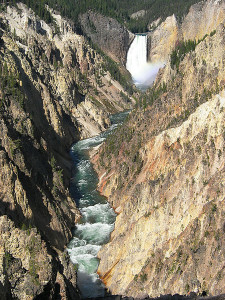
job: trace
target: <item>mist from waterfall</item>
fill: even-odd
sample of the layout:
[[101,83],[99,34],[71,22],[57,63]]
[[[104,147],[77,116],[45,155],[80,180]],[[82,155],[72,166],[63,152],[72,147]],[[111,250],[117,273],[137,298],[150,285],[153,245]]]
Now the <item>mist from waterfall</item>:
[[134,83],[137,87],[146,89],[147,87],[151,86],[155,79],[159,69],[165,65],[162,62],[152,63],[147,62],[147,35],[141,34],[137,34],[134,39],[128,51],[127,58],[126,69],[131,73]]

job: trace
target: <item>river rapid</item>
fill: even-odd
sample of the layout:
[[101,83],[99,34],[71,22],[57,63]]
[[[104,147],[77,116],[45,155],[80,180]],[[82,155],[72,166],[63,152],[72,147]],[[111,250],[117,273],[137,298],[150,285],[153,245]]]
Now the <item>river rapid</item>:
[[109,129],[103,132],[98,136],[82,140],[73,145],[71,149],[71,155],[73,163],[71,183],[71,187],[70,191],[72,196],[75,200],[80,210],[82,217],[80,221],[73,230],[73,238],[70,242],[67,248],[72,262],[78,266],[78,286],[81,292],[82,298],[99,297],[103,297],[105,294],[105,287],[99,278],[97,271],[99,263],[97,256],[98,251],[100,250],[101,246],[109,241],[111,232],[114,228],[114,224],[116,217],[114,210],[110,206],[105,197],[100,195],[98,191],[97,191],[98,177],[89,159],[89,151],[95,147],[99,146],[106,138],[109,134],[113,134],[113,132],[118,125],[121,124],[129,112],[125,111],[111,116],[111,125]]

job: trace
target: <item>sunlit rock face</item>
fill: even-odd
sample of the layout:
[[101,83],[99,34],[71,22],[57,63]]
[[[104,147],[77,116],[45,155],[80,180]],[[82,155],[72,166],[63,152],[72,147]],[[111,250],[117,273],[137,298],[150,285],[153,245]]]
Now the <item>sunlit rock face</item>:
[[[167,61],[169,57],[172,50],[176,45],[178,41],[186,40],[197,40],[202,39],[204,35],[209,34],[219,26],[219,24],[224,23],[225,17],[225,5],[224,1],[212,1],[208,0],[208,1],[198,3],[192,6],[191,7],[187,15],[183,19],[181,23],[178,20],[175,15],[170,16],[160,23],[158,19],[154,22],[158,22],[156,29],[148,33],[148,59],[152,62],[156,62],[160,60]],[[151,27],[151,24],[148,25]]]
[[[215,33],[208,36],[197,45],[194,51],[188,52],[180,62],[178,70],[171,68],[170,61],[159,73],[154,85],[155,90],[164,84],[165,88],[160,96],[156,97],[151,105],[138,107],[130,116],[130,120],[116,133],[113,140],[97,153],[95,160],[100,179],[99,190],[106,195],[118,214],[110,242],[102,248],[98,255],[100,259],[98,272],[106,285],[112,293],[141,298],[147,295],[156,296],[163,294],[186,294],[192,291],[214,295],[222,294],[224,290],[224,272],[221,268],[224,257],[224,218],[224,153],[225,146],[224,123],[225,101],[224,73],[225,67],[224,50],[225,28],[221,23],[216,29]],[[114,153],[111,145],[115,147]]]
[[[103,58],[89,44],[85,38],[74,31],[74,24],[50,10],[55,25],[45,23],[31,9],[19,2],[17,6],[8,6],[0,12],[0,159],[0,259],[0,299],[20,299],[49,298],[51,293],[54,298],[79,300],[77,287],[76,271],[64,249],[72,237],[71,229],[81,216],[74,201],[70,196],[69,190],[71,171],[71,162],[68,151],[72,143],[78,139],[96,135],[109,125],[109,114],[127,108],[130,102],[124,96],[126,92],[111,76],[107,70],[103,72]],[[8,77],[11,83],[9,88]]]

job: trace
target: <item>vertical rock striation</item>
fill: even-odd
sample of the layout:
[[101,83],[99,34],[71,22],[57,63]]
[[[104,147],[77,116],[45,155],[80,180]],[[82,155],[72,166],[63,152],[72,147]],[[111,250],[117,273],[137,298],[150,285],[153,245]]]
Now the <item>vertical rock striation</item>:
[[80,15],[80,21],[82,28],[84,32],[92,41],[92,42],[100,47],[100,49],[110,56],[115,61],[123,63],[125,66],[127,52],[132,41],[135,36],[130,32],[122,25],[114,19],[107,17],[95,12],[89,11],[84,14]]
[[99,188],[102,193],[107,196],[118,214],[110,242],[102,248],[99,254],[100,262],[98,272],[108,288],[112,293],[141,298],[147,295],[154,297],[163,294],[186,294],[192,291],[202,294],[216,295],[224,293],[224,245],[225,241],[224,226],[224,154],[225,102],[224,77],[224,49],[225,29],[223,23],[217,27],[213,35],[207,37],[198,44],[194,50],[184,55],[177,68],[170,62],[160,72],[153,88],[148,91],[147,103],[141,102],[138,108],[132,112],[128,121],[103,146],[93,160],[100,178]]
[[76,286],[76,269],[71,263],[67,254],[64,250],[71,237],[71,229],[79,218],[79,213],[74,202],[69,195],[70,171],[71,166],[69,152],[71,144],[81,138],[92,136],[105,129],[109,122],[109,114],[132,106],[132,100],[120,84],[114,80],[106,69],[106,62],[99,53],[92,49],[84,37],[74,33],[74,24],[50,10],[55,24],[47,24],[22,3],[15,7],[7,6],[0,14],[0,171],[0,235],[0,299],[22,299],[46,298],[79,299],[79,293]]
[[188,14],[180,22],[176,19],[175,15],[169,17],[164,21],[159,24],[153,31],[148,34],[148,38],[150,41],[150,45],[148,53],[149,60],[153,62],[162,61],[167,61],[171,52],[178,43],[184,40],[195,40],[202,39],[206,34],[209,35],[212,31],[216,29],[220,23],[224,23],[225,17],[225,3],[222,1],[215,1],[210,0],[206,1],[203,1],[196,4],[191,7]]

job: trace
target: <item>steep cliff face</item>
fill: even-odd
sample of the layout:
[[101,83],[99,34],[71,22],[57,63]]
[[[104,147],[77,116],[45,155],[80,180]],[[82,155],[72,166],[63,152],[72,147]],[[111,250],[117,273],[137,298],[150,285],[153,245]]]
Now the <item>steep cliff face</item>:
[[100,177],[99,189],[109,200],[118,214],[110,242],[102,248],[99,254],[100,261],[99,274],[113,294],[121,294],[134,297],[155,296],[162,294],[176,293],[185,294],[192,291],[214,295],[224,293],[224,246],[225,240],[224,217],[224,141],[225,115],[224,66],[225,62],[224,53],[225,26],[220,24],[213,36],[208,36],[196,46],[195,50],[187,53],[176,68],[169,62],[159,74],[154,87],[149,90],[147,99],[143,99],[137,108],[131,114],[124,126],[111,136],[93,160]]
[[148,39],[150,44],[148,52],[148,59],[153,62],[164,61],[166,61],[171,51],[174,47],[176,42],[179,38],[179,29],[177,21],[175,15],[169,17],[163,22],[152,32],[148,34]]
[[107,17],[101,15],[101,14],[94,12],[90,11],[80,16],[80,22],[83,30],[88,37],[106,53],[113,59],[118,62],[122,62],[125,66],[126,60],[126,55],[129,48],[130,44],[134,37],[134,35],[130,32],[123,26],[114,19]]
[[178,41],[187,40],[197,40],[203,38],[203,36],[207,34],[209,35],[220,23],[224,23],[225,17],[225,5],[224,1],[215,1],[210,0],[206,1],[203,1],[192,6],[191,7],[188,14],[184,18],[181,22],[178,22],[174,15],[169,17],[163,22],[154,30],[148,34],[151,46],[149,47],[149,51],[148,56],[150,61],[167,61],[170,53],[175,46]]
[[6,6],[0,15],[0,177],[0,230],[1,234],[0,247],[0,299],[16,298],[21,299],[47,298],[78,299],[79,295],[76,285],[76,271],[64,250],[71,237],[71,229],[80,216],[74,202],[69,195],[70,167],[69,149],[72,143],[83,137],[91,136],[100,132],[109,124],[108,114],[132,106],[132,101],[119,83],[112,79],[110,73],[105,70],[105,60],[89,46],[85,38],[75,33],[73,24],[51,11],[54,21],[54,25],[48,25],[23,4],[18,4],[17,8]]
[[[4,63],[4,70],[1,76],[1,81],[0,136],[1,140],[0,153],[0,199],[0,212],[1,216],[0,225],[1,236],[0,245],[1,256],[0,269],[0,299],[11,299],[11,297],[21,299],[32,299],[36,296],[48,297],[60,295],[69,299],[79,299],[78,292],[76,288],[76,273],[66,253],[61,252],[71,237],[71,229],[79,215],[74,202],[70,197],[68,191],[68,170],[69,159],[67,155],[65,146],[60,145],[61,139],[47,126],[45,132],[41,131],[36,121],[26,110],[26,102],[33,99],[26,98],[19,88],[20,82],[16,77],[16,68],[9,71]],[[44,112],[38,116],[43,123],[46,122]],[[51,133],[50,137],[46,139],[46,135]]]
[[48,299],[60,297],[64,299],[79,299],[79,295],[76,289],[76,273],[66,253],[57,256],[49,251],[49,248],[43,240],[35,228],[25,229],[20,229],[16,227],[12,221],[5,216],[0,216],[0,223],[1,243],[0,252],[1,250],[0,260],[1,279],[0,288],[0,293],[1,299],[34,299],[34,297],[38,295],[42,299]]
[[[18,9],[7,7],[7,12],[2,14],[3,21],[7,23],[12,34],[12,39],[5,39],[6,47],[13,51],[17,58],[17,63],[21,70],[20,70],[35,87],[44,99],[51,98],[53,103],[52,107],[46,104],[44,108],[59,135],[62,135],[64,125],[55,124],[58,115],[63,114],[70,115],[71,123],[72,127],[80,128],[77,132],[77,137],[88,137],[96,134],[105,129],[109,122],[108,117],[110,113],[131,107],[131,103],[128,97],[121,96],[127,94],[117,81],[115,81],[106,69],[106,62],[98,53],[91,48],[83,36],[79,35],[74,32],[74,24],[67,21],[52,11],[51,12],[54,19],[54,25],[49,25],[35,16],[33,12],[29,10],[22,4],[18,4]],[[55,110],[61,110],[63,111],[53,112],[53,106],[55,106]],[[67,136],[71,134],[68,131]],[[70,142],[74,141],[73,137]]]
[[181,28],[184,40],[193,39],[200,39],[206,34],[210,34],[211,31],[215,29],[220,23],[224,23],[225,15],[225,5],[224,1],[215,1],[209,0],[211,1],[201,2],[192,6],[187,16],[183,20]]
[[20,52],[15,42],[6,33],[2,32],[0,53],[1,57],[0,72],[1,81],[0,86],[1,103],[0,112],[1,119],[0,124],[0,163],[1,167],[0,180],[1,199],[0,204],[1,223],[0,227],[1,235],[0,247],[1,255],[1,276],[0,291],[1,299],[11,299],[11,297],[21,299],[32,299],[36,296],[45,297],[61,296],[74,299],[79,298],[76,288],[76,273],[67,255],[62,252],[66,244],[71,237],[71,228],[79,215],[74,202],[70,197],[68,192],[69,174],[69,157],[67,153],[68,146],[77,135],[71,124],[70,120],[64,121],[62,117],[63,111],[60,106],[56,106],[49,95],[44,100],[27,75],[21,72],[22,68],[16,54]]

